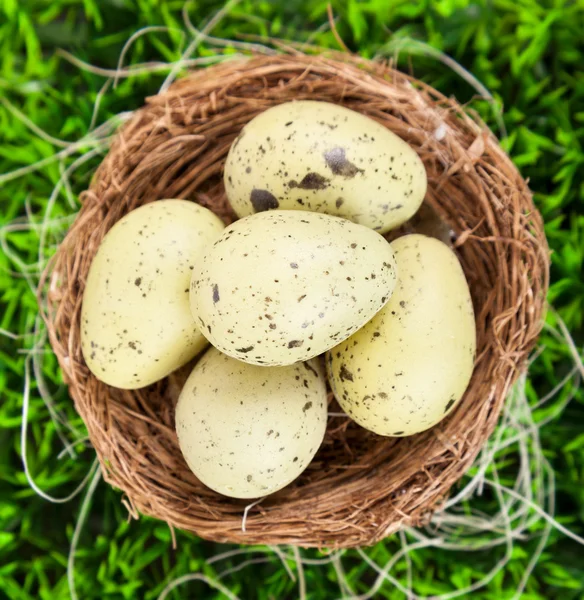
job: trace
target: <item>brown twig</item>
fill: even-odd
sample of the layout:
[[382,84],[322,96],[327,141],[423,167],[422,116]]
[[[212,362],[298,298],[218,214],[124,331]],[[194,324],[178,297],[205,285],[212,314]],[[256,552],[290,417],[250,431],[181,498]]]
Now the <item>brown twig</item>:
[[337,30],[332,7],[330,1],[327,5],[327,13],[330,26],[334,37],[337,42],[341,48],[345,52],[350,53],[349,49],[344,42],[341,37]]

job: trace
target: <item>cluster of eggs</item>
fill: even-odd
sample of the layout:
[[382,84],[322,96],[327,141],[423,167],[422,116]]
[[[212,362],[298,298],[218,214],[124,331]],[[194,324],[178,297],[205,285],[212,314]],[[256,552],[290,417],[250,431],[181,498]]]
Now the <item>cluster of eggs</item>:
[[85,286],[81,317],[81,347],[88,367],[102,382],[124,389],[136,389],[160,380],[195,357],[199,357],[182,390],[176,408],[176,434],[186,462],[200,480],[215,491],[237,498],[259,497],[277,491],[295,479],[310,463],[324,438],[327,420],[327,380],[340,406],[359,425],[381,436],[407,436],[430,428],[450,412],[463,395],[472,374],[476,342],[474,315],[469,289],[456,255],[441,241],[418,234],[405,235],[390,243],[382,236],[416,214],[425,195],[427,180],[423,163],[411,147],[376,121],[340,106],[322,102],[300,101],[271,107],[248,122],[230,148],[224,175],[227,197],[239,219],[227,227],[209,210],[191,201],[169,199],[147,204],[125,215],[105,236],[91,265]]

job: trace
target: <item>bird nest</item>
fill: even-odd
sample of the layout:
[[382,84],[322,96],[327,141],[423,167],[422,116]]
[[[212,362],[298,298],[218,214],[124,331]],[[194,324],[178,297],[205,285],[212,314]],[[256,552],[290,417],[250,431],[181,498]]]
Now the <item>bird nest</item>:
[[[351,57],[295,54],[233,60],[195,72],[176,82],[167,92],[150,98],[120,131],[82,198],[82,208],[45,275],[50,284],[41,293],[50,339],[76,407],[86,425],[106,481],[123,492],[130,513],[152,516],[211,540],[252,544],[293,544],[306,547],[353,547],[371,544],[403,527],[424,524],[447,496],[450,489],[469,468],[495,426],[508,391],[523,367],[541,328],[548,282],[548,249],[540,216],[535,209],[526,183],[485,125],[465,108],[426,85],[385,65]],[[330,416],[324,443],[306,471],[295,482],[254,505],[241,525],[246,502],[223,497],[204,486],[187,467],[177,443],[173,410],[188,367],[144,389],[128,391],[107,386],[90,373],[81,354],[80,311],[89,267],[103,237],[120,218],[139,205],[165,198],[185,198],[205,205],[228,223],[236,218],[227,201],[222,179],[224,163],[230,145],[247,122],[272,105],[300,98],[338,103],[374,119],[409,143],[422,158],[429,177],[425,205],[445,224],[470,286],[477,323],[477,357],[472,379],[462,401],[448,418],[428,431],[406,438],[384,438],[360,428],[345,416]],[[331,398],[331,413],[340,411]]]

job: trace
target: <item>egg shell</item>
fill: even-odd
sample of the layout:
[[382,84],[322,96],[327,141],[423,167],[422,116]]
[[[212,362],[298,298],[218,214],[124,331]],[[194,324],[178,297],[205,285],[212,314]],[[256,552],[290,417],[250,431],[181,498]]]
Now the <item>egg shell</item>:
[[400,237],[391,244],[395,254],[399,276],[395,291],[388,303],[366,326],[327,354],[327,370],[334,394],[342,408],[361,426],[380,435],[391,436],[411,435],[428,429],[443,419],[458,403],[467,387],[473,371],[476,343],[476,330],[471,296],[463,271],[456,255],[443,242],[418,234]]
[[222,235],[196,263],[191,284],[191,305],[193,313],[203,332],[214,346],[232,357],[257,365],[285,365],[311,358],[324,352],[352,334],[374,316],[391,296],[396,280],[395,264],[391,247],[384,238],[372,230],[344,219],[323,214],[298,211],[269,211],[245,218],[227,227]]
[[115,387],[127,389],[140,388],[161,379],[191,359],[208,345],[192,317],[189,304],[189,286],[194,262],[202,250],[218,238],[224,227],[222,221],[209,210],[193,202],[182,200],[161,200],[137,208],[120,219],[104,237],[90,267],[84,292],[81,319],[81,340],[83,356],[88,367],[97,378]]
[[237,361],[211,347],[195,366],[180,395],[176,409],[176,430],[181,450],[189,467],[204,484],[222,494],[236,498],[251,498],[268,495],[282,488],[298,477],[308,466],[321,444],[326,430],[327,414],[327,395],[325,374],[317,360],[276,368],[265,368]]
[[366,116],[339,105],[315,101],[296,101],[281,104],[264,111],[246,125],[232,145],[226,161],[224,177],[227,195],[231,205],[239,217],[271,209],[291,209],[321,212],[340,216],[384,233],[408,220],[422,203],[427,187],[427,177],[424,165],[415,151],[403,140],[381,124]]

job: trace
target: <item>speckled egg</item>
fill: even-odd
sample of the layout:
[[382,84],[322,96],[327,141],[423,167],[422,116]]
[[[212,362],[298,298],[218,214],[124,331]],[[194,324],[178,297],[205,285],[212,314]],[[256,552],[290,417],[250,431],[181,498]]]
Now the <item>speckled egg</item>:
[[416,212],[426,194],[427,180],[425,167],[417,154],[406,142],[382,125],[366,116],[335,104],[313,101],[296,101],[278,105],[261,113],[246,125],[232,145],[225,166],[225,188],[232,207],[240,217],[271,209],[292,209],[322,212],[343,217],[383,233],[402,224]]
[[298,211],[269,211],[245,218],[232,224],[196,263],[191,284],[191,307],[198,324],[211,343],[223,352],[242,361],[260,365],[285,365],[309,359],[325,351],[348,337],[374,316],[391,296],[396,280],[395,264],[391,247],[383,237],[370,229],[341,218],[323,214]]
[[117,388],[136,389],[159,380],[191,359],[205,347],[207,342],[194,322],[189,305],[189,287],[193,265],[199,254],[220,236],[225,225],[213,213],[196,203],[182,200],[160,200],[135,209],[116,223],[103,239],[90,267],[84,292],[81,319],[81,340],[83,355],[88,367],[97,378]]
[[327,354],[327,369],[334,394],[343,409],[364,428],[384,436],[405,436],[424,431],[439,422],[455,407],[468,386],[473,370],[476,345],[476,333],[473,307],[469,290],[462,268],[454,252],[440,241],[417,234],[401,237],[392,243],[400,276],[393,295],[384,308],[362,329]]
[[234,360],[211,347],[196,365],[181,392],[176,409],[176,429],[180,447],[187,463],[196,476],[206,485],[219,493],[236,498],[253,498],[267,495],[281,489],[299,476],[308,466],[321,444],[326,430],[327,414],[327,397],[325,376],[317,360],[278,368],[264,368]]

